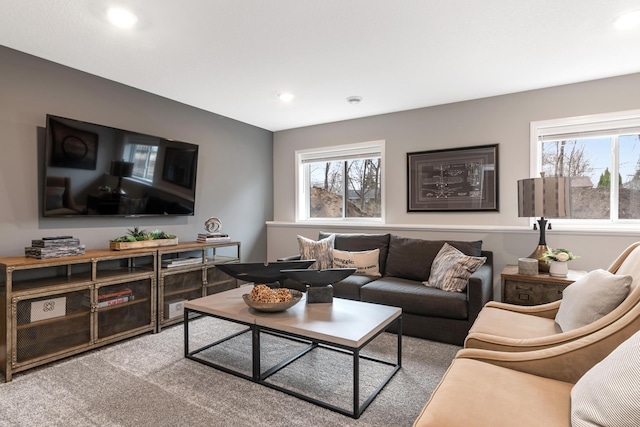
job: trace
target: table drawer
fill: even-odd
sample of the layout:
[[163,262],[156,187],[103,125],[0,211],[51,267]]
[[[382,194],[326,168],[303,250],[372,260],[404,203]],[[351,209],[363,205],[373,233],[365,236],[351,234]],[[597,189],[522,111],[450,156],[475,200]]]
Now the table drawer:
[[513,280],[505,280],[504,285],[504,302],[509,303],[523,305],[537,305],[555,301],[562,298],[562,291],[566,288],[567,284],[550,284],[536,283]]

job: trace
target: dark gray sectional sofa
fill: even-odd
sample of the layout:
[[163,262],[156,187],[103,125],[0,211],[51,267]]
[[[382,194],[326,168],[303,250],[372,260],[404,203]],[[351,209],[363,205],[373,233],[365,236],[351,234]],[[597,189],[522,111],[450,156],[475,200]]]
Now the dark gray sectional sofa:
[[[402,308],[403,312],[402,334],[443,342],[462,345],[471,326],[483,306],[492,299],[493,289],[493,253],[482,249],[482,241],[469,242],[457,241],[446,241],[448,243],[467,255],[487,257],[486,262],[470,277],[468,285],[463,292],[449,292],[425,286],[421,283],[429,278],[432,262],[445,242],[441,240],[430,240],[407,238],[389,234],[335,234],[334,248],[345,251],[362,251],[380,249],[379,262],[381,277],[354,275],[334,284],[334,296],[336,297],[395,306]],[[281,286],[305,291],[305,284],[286,279]],[[320,232],[319,240],[328,236],[332,233]],[[298,259],[298,255],[280,259],[285,260]]]

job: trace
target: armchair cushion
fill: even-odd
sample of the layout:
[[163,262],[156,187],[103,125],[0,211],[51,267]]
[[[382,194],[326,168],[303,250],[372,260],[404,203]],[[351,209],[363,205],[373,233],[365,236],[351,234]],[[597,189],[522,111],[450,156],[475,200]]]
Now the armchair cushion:
[[573,427],[589,427],[595,425],[605,427],[628,426],[640,426],[640,413],[637,409],[637,404],[640,400],[640,352],[640,332],[638,332],[624,342],[602,361],[594,366],[581,378],[577,382],[571,392],[571,421]]
[[332,268],[332,250],[334,246],[335,235],[331,235],[323,239],[316,241],[298,235],[297,237],[299,246],[299,250],[302,260],[309,260],[314,259],[317,261],[308,268],[312,269],[316,269],[320,270]]
[[565,332],[585,326],[599,319],[612,311],[627,297],[632,280],[632,276],[613,274],[605,270],[598,269],[590,272],[567,287],[563,292],[563,298],[555,319],[561,330]]
[[462,252],[445,242],[434,260],[431,269],[429,280],[422,283],[429,287],[433,287],[450,292],[462,292],[467,286],[469,277],[481,266],[485,263],[486,257],[476,257],[464,255]]

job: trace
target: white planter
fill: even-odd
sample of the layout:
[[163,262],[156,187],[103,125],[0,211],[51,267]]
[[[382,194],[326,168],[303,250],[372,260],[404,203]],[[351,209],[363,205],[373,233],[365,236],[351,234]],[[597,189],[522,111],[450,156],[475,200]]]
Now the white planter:
[[568,274],[568,262],[549,261],[549,273],[551,276],[560,277],[566,277]]

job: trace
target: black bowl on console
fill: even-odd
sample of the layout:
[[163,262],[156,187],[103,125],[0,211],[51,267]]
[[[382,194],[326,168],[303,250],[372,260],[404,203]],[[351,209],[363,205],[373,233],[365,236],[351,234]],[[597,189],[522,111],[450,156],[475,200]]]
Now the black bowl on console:
[[217,264],[216,267],[221,271],[237,279],[250,282],[265,283],[272,283],[281,281],[287,277],[281,273],[281,270],[294,269],[305,269],[312,265],[316,260],[310,260],[281,261],[268,263],[239,263]]

